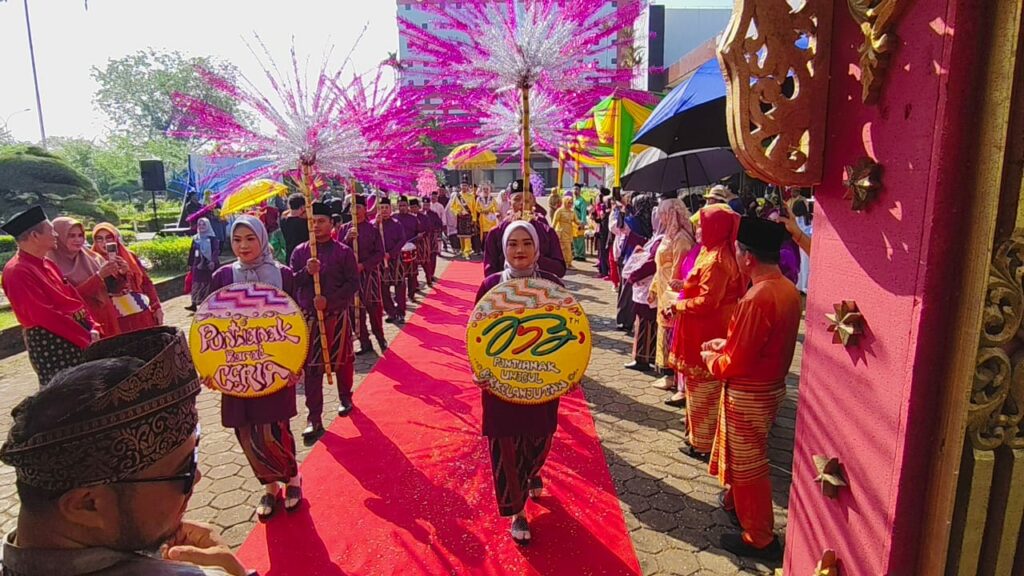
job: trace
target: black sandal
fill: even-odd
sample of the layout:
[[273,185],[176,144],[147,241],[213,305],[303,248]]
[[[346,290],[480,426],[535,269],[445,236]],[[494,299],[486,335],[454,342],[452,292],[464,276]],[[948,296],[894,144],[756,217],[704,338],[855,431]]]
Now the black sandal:
[[[260,521],[267,521],[272,517],[276,509],[276,504],[277,498],[276,494],[264,493],[259,502],[257,508],[257,516]],[[261,508],[269,509],[269,512],[265,513],[261,513]]]
[[[510,535],[515,543],[520,546],[526,546],[530,544],[531,536],[527,519],[521,516],[516,516],[513,521],[510,530]],[[517,537],[517,533],[526,534],[522,537]]]
[[[299,486],[287,485],[285,489],[285,510],[290,513],[298,509],[301,504],[303,498],[302,491],[302,479],[300,478]],[[295,501],[294,505],[289,506],[288,503],[291,499]]]

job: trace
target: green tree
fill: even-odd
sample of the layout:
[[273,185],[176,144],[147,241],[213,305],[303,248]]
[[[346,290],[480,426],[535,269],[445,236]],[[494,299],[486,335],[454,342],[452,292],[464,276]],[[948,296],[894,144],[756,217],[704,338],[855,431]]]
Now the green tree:
[[95,219],[116,220],[116,214],[112,215],[95,204],[99,195],[94,183],[60,157],[36,147],[26,146],[12,146],[0,149],[0,217],[5,218],[36,204],[43,206],[49,215],[68,214]]
[[239,73],[233,65],[217,61],[208,57],[188,57],[178,52],[160,52],[149,50],[136,52],[118,59],[110,59],[103,69],[93,67],[92,76],[100,86],[94,98],[94,104],[108,115],[116,129],[115,133],[130,136],[135,142],[142,143],[163,137],[173,125],[176,113],[171,98],[175,92],[186,93],[230,112],[237,111],[234,100],[213,89],[197,72],[197,67],[205,68],[233,81]]

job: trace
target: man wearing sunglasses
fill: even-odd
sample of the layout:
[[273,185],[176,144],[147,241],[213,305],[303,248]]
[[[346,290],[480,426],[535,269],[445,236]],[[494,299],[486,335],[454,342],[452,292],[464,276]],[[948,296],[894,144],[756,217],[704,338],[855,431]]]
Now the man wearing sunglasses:
[[195,484],[202,477],[197,467],[199,432],[195,401],[200,388],[183,333],[174,328],[162,327],[100,341],[85,351],[85,363],[58,373],[47,387],[21,402],[13,411],[14,422],[0,452],[0,460],[15,468],[21,506],[16,530],[3,538],[2,576],[101,576],[144,575],[249,576],[227,546],[209,528],[182,520]]

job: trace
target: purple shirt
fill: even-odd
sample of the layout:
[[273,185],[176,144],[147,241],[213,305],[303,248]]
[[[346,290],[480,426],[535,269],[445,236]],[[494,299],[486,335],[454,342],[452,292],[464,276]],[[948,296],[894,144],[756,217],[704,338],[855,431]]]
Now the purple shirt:
[[[358,225],[358,263],[363,265],[365,270],[371,271],[380,265],[384,259],[385,250],[379,231],[374,225],[364,221]],[[351,221],[343,227],[339,233],[340,240],[346,238],[353,225]],[[351,248],[352,242],[344,241],[345,245]]]
[[430,218],[425,212],[421,211],[419,213],[414,215],[416,217],[418,224],[418,229],[421,234],[432,231],[433,227]]
[[384,250],[393,259],[399,258],[401,254],[401,250],[407,240],[406,239],[404,227],[393,216],[381,224],[377,223],[377,231],[382,230]]
[[[331,239],[330,241],[317,244],[318,258],[321,264],[320,277],[321,293],[327,300],[327,314],[339,315],[349,308],[359,287],[357,265],[355,255],[351,248]],[[310,249],[309,242],[305,242],[296,247],[291,258],[291,267],[293,271],[295,283],[295,299],[301,308],[308,312],[314,312],[314,278],[308,274],[305,267],[310,258]]]
[[[521,436],[541,437],[553,434],[557,427],[559,399],[536,405],[520,405],[507,402],[488,392],[482,391],[482,435],[493,438]],[[501,283],[501,273],[486,276],[476,295],[476,302],[483,298],[486,293]],[[540,270],[539,277],[564,287],[561,280],[553,274]]]
[[403,214],[399,213],[393,216],[404,228],[406,242],[413,242],[418,235],[424,231],[420,229],[419,219],[414,215],[410,213]]
[[434,231],[439,231],[444,229],[444,224],[441,218],[437,213],[432,210],[425,211],[429,225],[429,230]]
[[[560,278],[566,274],[566,267],[557,233],[543,220],[538,218],[531,221],[538,234],[540,257],[537,264],[541,270]],[[484,276],[499,273],[504,270],[505,260],[502,239],[505,230],[512,220],[506,220],[486,235],[484,249]]]
[[779,267],[784,277],[785,277],[795,284],[798,282],[801,262],[801,257],[799,248],[791,238],[786,238],[781,246],[780,253]]
[[[233,397],[225,394],[221,396],[222,425],[231,428],[239,428],[252,425],[265,424],[287,420],[297,415],[296,398],[296,390],[294,386],[290,386],[268,396],[248,399]],[[231,264],[220,268],[213,274],[211,282],[211,292],[235,283]],[[282,277],[282,291],[294,297],[295,284],[292,271],[288,267],[280,266]]]

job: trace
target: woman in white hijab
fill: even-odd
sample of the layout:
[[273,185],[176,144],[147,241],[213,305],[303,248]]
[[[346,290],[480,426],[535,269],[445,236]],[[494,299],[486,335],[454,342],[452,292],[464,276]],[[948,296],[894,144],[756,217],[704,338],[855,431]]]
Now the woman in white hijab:
[[[289,511],[296,509],[302,500],[302,480],[298,470],[295,442],[289,420],[297,414],[295,385],[291,385],[270,395],[258,398],[245,399],[223,395],[221,400],[222,414],[222,425],[233,429],[256,477],[266,489],[256,508],[257,517],[265,521],[274,514],[281,486],[285,484],[284,507]],[[234,221],[230,230],[230,239],[234,253],[238,259],[235,263],[220,268],[212,277],[211,292],[232,284],[243,283],[259,283],[271,285],[292,296],[294,284],[291,270],[275,261],[266,229],[257,217],[242,215]]]
[[[487,436],[499,514],[511,519],[510,536],[519,545],[529,544],[531,536],[526,510],[527,500],[539,498],[543,492],[543,483],[540,474],[549,452],[557,425],[559,400],[536,405],[520,405],[504,401],[487,390],[487,382],[473,380],[482,390],[483,417],[482,422],[482,435]],[[529,221],[518,220],[511,223],[504,231],[502,242],[506,263],[503,271],[492,274],[485,279],[477,294],[477,302],[493,288],[505,282],[519,278],[538,277],[562,285],[560,278],[538,268],[537,263],[540,257],[538,232]]]

